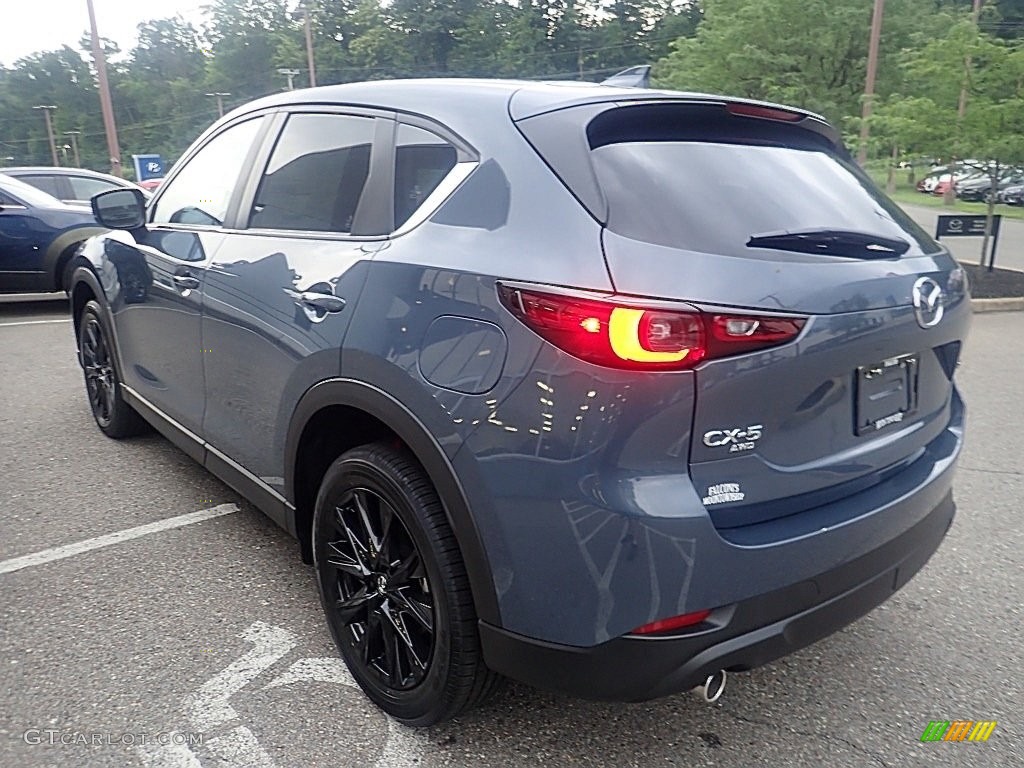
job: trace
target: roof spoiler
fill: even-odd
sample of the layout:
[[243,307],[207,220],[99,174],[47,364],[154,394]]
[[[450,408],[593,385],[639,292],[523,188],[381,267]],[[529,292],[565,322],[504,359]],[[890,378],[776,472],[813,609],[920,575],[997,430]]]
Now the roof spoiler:
[[638,88],[650,88],[650,79],[651,65],[639,65],[624,70],[602,81],[601,85]]

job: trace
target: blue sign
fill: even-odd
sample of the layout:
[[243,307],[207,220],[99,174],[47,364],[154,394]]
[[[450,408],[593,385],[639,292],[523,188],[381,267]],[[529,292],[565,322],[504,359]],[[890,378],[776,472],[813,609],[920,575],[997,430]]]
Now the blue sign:
[[137,181],[144,181],[154,179],[163,178],[165,174],[161,155],[153,155],[132,155],[134,163],[134,167]]

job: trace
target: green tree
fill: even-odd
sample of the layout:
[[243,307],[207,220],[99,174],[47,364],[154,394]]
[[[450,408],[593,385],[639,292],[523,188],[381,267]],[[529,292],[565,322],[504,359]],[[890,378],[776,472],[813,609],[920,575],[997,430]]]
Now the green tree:
[[[930,41],[918,49],[905,54],[904,70],[910,83],[920,92],[929,94],[937,109],[946,114],[945,129],[935,141],[935,147],[944,157],[969,158],[964,163],[987,174],[993,189],[1010,168],[1024,166],[1024,59],[1024,42],[999,38],[985,33],[968,20],[953,25],[945,36]],[[989,196],[987,232],[990,231],[995,202],[994,196]],[[963,116],[958,115],[961,87],[965,93]],[[982,246],[982,255],[987,249],[988,237],[986,233]],[[951,78],[951,71],[959,74]]]
[[[867,48],[872,8],[872,0],[851,0],[842,4],[829,0],[704,0],[702,20],[694,36],[676,41],[670,54],[658,64],[655,73],[657,83],[680,89],[711,91],[796,105],[821,113],[837,124],[860,113],[860,101],[865,85]],[[920,0],[891,0],[887,2],[876,93],[883,98],[901,86],[895,64],[902,49],[912,44],[914,35],[931,36],[935,31],[935,14],[922,14]]]
[[[34,54],[16,62],[14,69],[5,73],[0,92],[0,134],[3,144],[3,156],[15,157],[13,163],[50,165],[52,161],[43,116],[32,107],[39,105],[54,105],[53,124],[59,148],[65,143],[62,132],[70,130],[82,131],[81,148],[93,159],[92,147],[99,149],[99,145],[91,140],[94,134],[103,132],[99,118],[98,99],[89,65],[78,52],[66,45],[59,50]],[[99,156],[105,159],[105,148]]]
[[[230,92],[235,103],[281,89],[281,82],[275,68],[282,66],[294,66],[294,51],[303,50],[301,24],[288,14],[288,0],[213,0],[208,10],[212,20],[204,32],[211,45],[213,55],[208,67],[205,87],[210,91]],[[289,56],[279,57],[279,51],[290,42]]]
[[[909,183],[914,184],[914,161],[923,155],[941,154],[941,146],[949,125],[955,117],[955,110],[951,108],[942,108],[929,97],[915,96],[909,97],[893,94],[886,102],[876,105],[870,118],[870,134],[872,143],[883,151],[877,154],[889,155],[887,190],[890,194],[895,191],[895,172],[898,162],[902,159],[909,162]],[[852,128],[859,129],[859,119],[851,124]]]
[[118,69],[113,85],[115,109],[121,126],[120,137],[124,154],[158,153],[172,159],[181,152],[209,120],[209,107],[202,87],[206,75],[207,59],[197,30],[190,24],[178,18],[152,20],[139,25],[139,42],[131,52],[126,65]]

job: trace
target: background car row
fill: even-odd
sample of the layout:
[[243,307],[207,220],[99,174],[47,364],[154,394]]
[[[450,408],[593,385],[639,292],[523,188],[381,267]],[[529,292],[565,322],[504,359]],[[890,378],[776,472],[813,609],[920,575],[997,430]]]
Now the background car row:
[[[35,291],[46,292],[64,290],[67,285],[66,266],[80,243],[102,229],[94,218],[90,205],[91,198],[96,194],[118,188],[141,189],[139,185],[118,177],[85,169],[54,167],[11,167],[0,172],[0,293]],[[142,188],[147,200],[152,192]]]
[[0,293],[31,292],[47,292],[65,289],[68,284],[67,265],[81,242],[93,235],[103,231],[87,205],[67,203],[13,176],[0,173]]
[[1006,169],[995,182],[987,171],[981,169],[976,165],[965,165],[953,174],[948,167],[933,168],[931,172],[919,181],[916,186],[917,191],[928,194],[944,195],[952,183],[959,199],[967,201],[987,202],[991,196],[999,203],[1014,205],[1024,205],[1024,169],[1016,168]]

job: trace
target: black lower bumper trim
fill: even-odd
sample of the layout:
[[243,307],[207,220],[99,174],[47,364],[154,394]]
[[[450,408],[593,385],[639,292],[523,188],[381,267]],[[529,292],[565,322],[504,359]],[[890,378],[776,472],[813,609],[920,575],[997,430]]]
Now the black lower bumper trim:
[[742,670],[754,668],[805,647],[851,623],[887,599],[921,569],[940,544],[953,519],[955,507],[950,493],[930,514],[905,533],[876,550],[813,579],[732,605],[721,626],[681,636],[663,637],[623,636],[594,647],[582,648],[537,641],[482,622],[480,628],[486,662],[495,671],[533,686],[592,699],[620,701],[641,701],[689,689],[703,683],[707,676],[721,669]]

